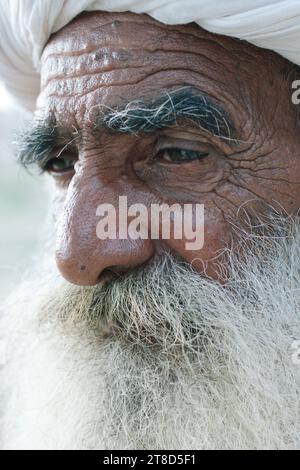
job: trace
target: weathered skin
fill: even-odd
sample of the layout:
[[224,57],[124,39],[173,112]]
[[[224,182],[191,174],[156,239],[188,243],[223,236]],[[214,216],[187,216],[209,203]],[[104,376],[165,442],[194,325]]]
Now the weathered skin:
[[[75,284],[86,285],[96,284],[105,270],[112,269],[122,272],[148,262],[154,254],[168,248],[195,265],[196,269],[216,278],[214,260],[231,240],[233,231],[229,219],[238,219],[238,209],[246,204],[254,211],[261,210],[264,204],[278,204],[289,213],[296,213],[300,204],[300,133],[296,123],[296,108],[291,102],[291,89],[286,74],[289,63],[275,54],[235,40],[208,33],[195,25],[165,26],[145,16],[96,12],[82,15],[50,39],[44,51],[42,59],[42,89],[37,106],[37,117],[46,119],[52,112],[55,116],[57,124],[64,127],[80,129],[84,138],[78,149],[78,161],[73,172],[57,178],[57,194],[54,205],[54,212],[57,223],[57,264],[64,277]],[[150,100],[165,91],[173,90],[188,85],[193,86],[210,96],[228,112],[238,132],[236,137],[240,142],[234,144],[211,136],[194,125],[165,129],[153,135],[139,136],[114,134],[106,131],[96,136],[91,129],[98,104],[113,108],[135,99]],[[205,204],[205,245],[199,253],[185,250],[185,240],[156,241],[148,240],[99,240],[96,235],[96,207],[102,203],[118,204],[118,195],[127,195],[129,204],[138,202],[149,206],[154,202],[197,202]],[[183,147],[183,141],[200,151],[209,151],[210,155],[205,160],[176,164],[154,158],[158,140],[174,147]]]

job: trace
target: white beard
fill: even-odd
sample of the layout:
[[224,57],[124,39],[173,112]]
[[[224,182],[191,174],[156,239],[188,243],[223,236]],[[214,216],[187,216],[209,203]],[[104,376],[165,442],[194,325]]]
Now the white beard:
[[103,289],[71,287],[41,274],[39,280],[26,283],[7,304],[0,325],[7,347],[7,364],[1,368],[2,448],[7,449],[300,449],[300,366],[293,361],[292,342],[300,339],[300,237],[297,224],[280,239],[252,239],[244,262],[231,258],[231,279],[223,286],[206,280],[192,271],[189,267],[167,255],[151,268],[129,276]]

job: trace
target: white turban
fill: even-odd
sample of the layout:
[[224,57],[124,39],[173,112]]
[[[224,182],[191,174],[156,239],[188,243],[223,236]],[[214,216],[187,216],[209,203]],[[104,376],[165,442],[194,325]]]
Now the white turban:
[[57,31],[68,23],[76,16],[84,11],[102,10],[107,11],[131,11],[137,13],[146,13],[165,24],[181,24],[191,22],[195,22],[205,29],[213,32],[246,40],[258,46],[273,50],[300,66],[300,0],[1,0],[0,13],[0,76],[8,88],[21,102],[27,109],[34,109],[35,101],[39,91],[39,62],[42,51],[51,34]]

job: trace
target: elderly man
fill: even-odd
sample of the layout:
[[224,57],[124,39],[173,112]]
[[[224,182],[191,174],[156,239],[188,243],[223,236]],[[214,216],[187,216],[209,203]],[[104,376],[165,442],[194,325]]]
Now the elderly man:
[[[45,263],[41,257],[34,278],[26,279],[2,308],[1,332],[6,348],[6,363],[1,369],[2,447],[24,449],[300,449],[299,279],[300,135],[297,107],[291,99],[300,61],[298,18],[300,7],[289,1],[151,1],[46,1],[8,1],[0,14],[3,27],[0,70],[10,90],[33,110],[39,79],[40,87],[33,120],[19,138],[18,158],[24,166],[40,168],[54,181],[52,210],[56,235],[56,261],[60,277],[47,258],[54,258],[51,242],[47,246]],[[128,230],[127,236],[120,236],[124,206],[120,206],[120,197],[130,208],[172,207],[170,225],[174,228],[178,210],[188,207],[189,222],[203,237],[201,245],[192,245],[186,231],[163,237],[164,220],[139,218],[135,232]],[[108,206],[116,209],[117,220],[105,214],[106,236],[97,227]],[[196,208],[200,203],[204,208],[204,225],[198,226]],[[128,229],[134,218],[129,209],[125,224]],[[158,234],[146,236],[155,223]],[[110,223],[116,230],[111,237]]]

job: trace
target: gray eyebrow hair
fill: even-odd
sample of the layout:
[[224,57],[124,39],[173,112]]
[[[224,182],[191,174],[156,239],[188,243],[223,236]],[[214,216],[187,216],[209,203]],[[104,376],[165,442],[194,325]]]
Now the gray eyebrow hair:
[[[79,135],[78,130],[76,138],[73,133],[67,130],[59,129],[53,117],[44,121],[34,121],[30,123],[15,136],[14,143],[16,150],[17,161],[26,168],[37,163],[42,169],[49,158],[49,155],[53,154],[54,150],[60,146],[65,145],[63,149],[80,136]],[[58,157],[62,152],[62,150],[57,153],[56,157]]]
[[[225,140],[236,141],[235,136],[236,131],[227,113],[208,96],[191,87],[184,87],[163,95],[149,103],[145,103],[139,99],[129,103],[122,109],[113,109],[102,105],[96,106],[98,109],[93,126],[94,133],[104,128],[117,133],[127,133],[136,135],[152,133],[163,128],[177,126],[179,120],[189,121],[215,136]],[[56,148],[63,147],[55,157],[59,157],[63,150],[81,136],[81,132],[74,128],[75,132],[66,129],[62,129],[57,126],[54,116],[50,116],[46,121],[32,121],[25,129],[18,133],[14,141],[17,148],[17,161],[26,167],[36,164],[42,169],[46,164],[50,156]]]
[[14,143],[17,149],[17,159],[23,166],[27,167],[35,163],[42,163],[56,146],[57,138],[57,134],[55,126],[48,123],[39,122],[35,123],[30,123],[15,136]]
[[122,109],[112,109],[106,106],[100,105],[95,119],[94,130],[97,131],[99,127],[104,126],[111,131],[121,133],[135,134],[135,135],[152,133],[163,128],[177,126],[179,120],[191,122],[200,128],[222,139],[233,140],[236,133],[228,114],[209,97],[191,87],[184,87],[165,94],[154,100],[150,103],[146,103],[141,100],[136,100],[129,103]]

